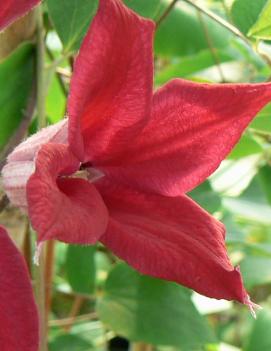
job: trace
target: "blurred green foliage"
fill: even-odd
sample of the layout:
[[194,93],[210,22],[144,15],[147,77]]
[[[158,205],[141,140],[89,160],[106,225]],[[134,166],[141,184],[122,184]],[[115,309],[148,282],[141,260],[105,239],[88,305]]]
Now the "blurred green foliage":
[[[201,301],[199,296],[180,286],[141,275],[119,261],[101,246],[79,247],[57,244],[52,309],[50,317],[50,351],[75,351],[106,350],[109,341],[118,335],[130,340],[135,351],[147,351],[138,341],[143,342],[152,349],[164,351],[241,351],[271,351],[271,302],[270,298],[271,288],[271,104],[259,114],[246,131],[238,144],[217,172],[190,194],[200,205],[223,221],[227,229],[226,239],[232,262],[241,267],[245,283],[253,300],[265,307],[254,322],[245,308],[236,304],[208,299]],[[158,87],[174,77],[211,82],[256,82],[270,80],[271,72],[271,0],[204,0],[197,2],[203,11],[191,6],[191,1],[180,0],[158,27],[155,38],[155,86]],[[48,18],[46,31],[47,55],[47,88],[46,108],[48,123],[56,123],[65,113],[65,106],[74,57],[97,8],[97,0],[48,0],[43,3]],[[4,148],[23,118],[32,83],[34,68],[33,45],[26,42],[0,64],[0,150]],[[125,0],[126,4],[143,16],[157,21],[166,9],[170,1],[162,0]]]

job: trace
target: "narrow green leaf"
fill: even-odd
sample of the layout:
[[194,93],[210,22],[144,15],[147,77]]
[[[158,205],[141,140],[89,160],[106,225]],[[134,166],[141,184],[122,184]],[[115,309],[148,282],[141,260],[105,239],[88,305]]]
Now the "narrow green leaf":
[[0,149],[2,149],[16,129],[24,116],[24,110],[26,107],[32,84],[34,67],[33,63],[34,53],[33,45],[29,44],[21,46],[10,56],[0,64],[0,127]]
[[191,296],[188,290],[174,283],[164,281],[141,275],[125,264],[118,264],[111,272],[105,286],[105,293],[98,303],[98,312],[101,319],[105,324],[118,334],[123,336],[132,341],[142,341],[154,344],[179,346],[184,350],[191,350],[198,349],[207,343],[214,341],[214,336],[206,321],[198,312],[192,303],[190,298]]
[[65,52],[75,51],[79,49],[82,40],[87,31],[88,28],[97,8],[98,0],[57,0],[59,1],[51,0],[47,0],[49,14],[54,24],[56,30],[63,44]]
[[70,284],[73,290],[78,293],[89,294],[93,293],[95,286],[95,277],[96,271],[94,257],[96,246],[83,246],[69,245],[67,252],[66,261],[66,267],[67,277]]
[[257,21],[252,27],[249,31],[248,35],[259,39],[263,39],[270,40],[271,38],[271,0],[269,0],[266,4],[261,13]]

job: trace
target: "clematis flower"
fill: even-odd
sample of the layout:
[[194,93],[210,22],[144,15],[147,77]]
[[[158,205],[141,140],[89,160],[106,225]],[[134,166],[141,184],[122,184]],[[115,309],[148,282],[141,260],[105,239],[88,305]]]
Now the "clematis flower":
[[5,0],[1,2],[0,11],[0,31],[2,30],[14,21],[25,14],[41,1],[42,0]]
[[1,269],[0,274],[0,347],[1,351],[13,351],[17,350],[24,351],[38,351],[38,318],[37,309],[34,301],[31,284],[25,263],[21,255],[9,237],[5,229],[0,226],[0,265]]
[[39,244],[49,239],[57,239],[66,243],[93,244],[98,240],[140,272],[179,283],[207,296],[221,299],[236,300],[252,307],[238,268],[233,267],[227,255],[224,241],[225,227],[185,194],[204,181],[219,165],[239,140],[244,130],[260,109],[271,100],[271,84],[199,84],[179,79],[175,79],[153,93],[153,35],[155,27],[153,22],[142,18],[123,5],[120,0],[100,0],[98,11],[85,38],[75,63],[68,103],[68,120],[44,130],[27,140],[10,155],[3,171],[3,182],[10,199],[27,210],[34,228],[37,232]]

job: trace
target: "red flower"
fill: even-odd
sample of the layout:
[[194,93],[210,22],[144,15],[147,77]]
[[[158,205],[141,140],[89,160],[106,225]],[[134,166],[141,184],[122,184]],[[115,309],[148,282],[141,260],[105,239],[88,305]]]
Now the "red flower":
[[[153,22],[140,17],[126,7],[118,0],[100,0],[98,12],[87,34],[75,63],[68,106],[68,143],[63,138],[60,142],[51,135],[45,139],[46,130],[19,146],[9,158],[4,173],[4,181],[10,197],[16,196],[16,173],[10,169],[20,169],[21,174],[31,164],[35,170],[29,170],[21,190],[20,197],[26,184],[28,210],[33,227],[37,230],[39,243],[51,238],[71,243],[91,244],[99,240],[107,246],[116,254],[142,273],[177,282],[210,297],[236,300],[251,306],[248,296],[243,286],[240,272],[232,266],[227,255],[224,242],[225,227],[185,195],[210,175],[236,144],[245,128],[261,108],[271,100],[271,84],[216,85],[193,83],[176,78],[153,94]],[[61,133],[66,126],[56,126]]]
[[10,24],[14,21],[21,16],[22,16],[32,9],[34,6],[38,4],[41,0],[3,0],[2,2],[1,0],[0,13],[0,31]]
[[0,347],[1,351],[37,351],[39,342],[38,335],[38,315],[32,292],[31,284],[25,263],[21,255],[9,237],[5,229],[0,226],[0,265],[1,269],[0,278]]

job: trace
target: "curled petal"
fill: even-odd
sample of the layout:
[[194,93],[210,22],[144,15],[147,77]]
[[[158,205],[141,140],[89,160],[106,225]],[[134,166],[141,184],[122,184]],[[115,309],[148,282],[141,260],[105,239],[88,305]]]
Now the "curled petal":
[[17,146],[7,159],[7,163],[2,171],[2,179],[4,188],[12,204],[26,211],[27,211],[26,185],[28,180],[35,170],[35,157],[41,146],[48,142],[63,143],[67,143],[67,120],[64,120],[56,124],[43,129],[26,140]]
[[153,99],[152,117],[149,123],[138,138],[126,148],[126,154],[112,162],[110,167],[95,163],[104,173],[111,176],[115,182],[120,182],[144,191],[148,191],[163,194],[169,196],[177,196],[191,190],[208,177],[219,165],[239,140],[245,128],[263,106],[271,101],[271,83],[255,84],[200,84],[177,79],[172,81],[156,92]]
[[22,16],[32,9],[34,6],[38,4],[41,0],[3,0],[2,2],[1,0],[0,13],[0,31],[18,18]]
[[110,159],[123,150],[133,137],[139,133],[147,122],[150,115],[150,111],[152,95],[153,65],[152,48],[154,24],[150,21],[142,18],[124,6],[120,0],[100,0],[98,11],[84,40],[75,63],[68,106],[69,120],[69,138],[72,150],[80,160]]
[[248,304],[247,294],[244,288],[239,270],[232,266],[227,255],[224,242],[224,226],[207,213],[188,197],[184,196],[174,198],[136,192],[123,187],[104,186],[101,181],[99,188],[109,211],[110,218],[107,231],[100,240],[118,256],[126,261],[137,270],[145,274],[179,283],[207,296],[219,299],[235,300]]
[[94,186],[89,182],[83,179],[70,178],[69,175],[71,175],[79,169],[79,162],[75,156],[71,153],[66,145],[49,143],[43,146],[38,153],[35,172],[30,178],[27,185],[27,197],[29,209],[29,214],[33,228],[37,231],[39,242],[54,238],[67,243],[90,244],[95,243],[105,231],[108,219],[108,215],[107,210],[101,197]]
[[38,316],[37,309],[35,304],[30,280],[25,263],[21,255],[9,237],[5,229],[0,226],[0,347],[1,351],[37,351],[39,340],[38,332],[39,328]]

